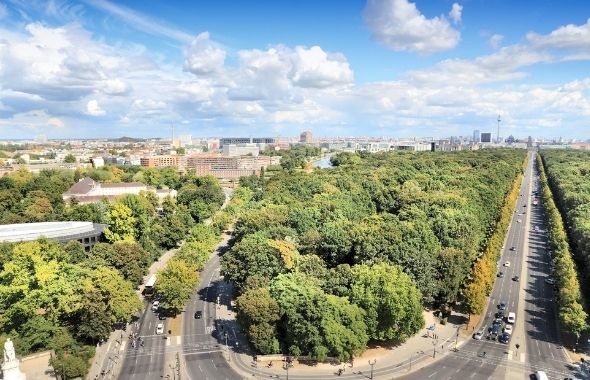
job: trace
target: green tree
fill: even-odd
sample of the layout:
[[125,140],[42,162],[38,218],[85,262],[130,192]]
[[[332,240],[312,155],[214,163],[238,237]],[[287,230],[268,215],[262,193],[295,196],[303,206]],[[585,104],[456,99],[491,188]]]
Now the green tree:
[[365,320],[370,338],[381,341],[390,340],[404,341],[424,327],[424,319],[422,315],[421,295],[413,281],[397,266],[383,263],[371,266],[359,265],[352,268],[353,276],[350,292],[350,301],[365,310]]
[[277,329],[277,323],[280,317],[278,304],[270,295],[268,288],[250,289],[237,298],[238,318],[241,324],[245,327],[250,341],[258,352],[265,354],[279,353],[279,343]]
[[107,214],[105,220],[109,226],[104,231],[106,239],[112,242],[124,240],[133,241],[136,234],[135,225],[136,220],[132,215],[132,210],[126,205],[119,203],[112,204]]
[[76,163],[77,160],[73,154],[69,153],[64,158],[64,162],[67,163]]
[[158,273],[158,280],[155,286],[156,292],[162,301],[161,306],[178,314],[181,311],[185,304],[190,298],[199,281],[199,275],[185,262],[181,260],[173,259],[168,262],[165,269]]

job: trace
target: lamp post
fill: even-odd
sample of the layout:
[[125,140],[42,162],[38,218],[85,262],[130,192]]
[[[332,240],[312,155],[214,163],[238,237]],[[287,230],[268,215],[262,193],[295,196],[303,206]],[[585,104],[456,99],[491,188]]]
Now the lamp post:
[[438,343],[438,340],[437,339],[432,341],[433,345],[433,360],[436,356],[436,347]]
[[371,380],[373,379],[373,368],[376,363],[376,359],[374,359],[371,363],[371,360],[368,361],[368,364],[371,366],[370,379]]
[[228,361],[231,362],[231,357],[228,344],[228,335],[226,331],[224,334],[226,347],[228,354]]

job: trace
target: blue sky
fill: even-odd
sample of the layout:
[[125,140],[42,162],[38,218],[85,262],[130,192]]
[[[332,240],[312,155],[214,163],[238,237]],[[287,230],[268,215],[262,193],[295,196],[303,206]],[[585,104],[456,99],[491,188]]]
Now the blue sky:
[[423,0],[229,1],[125,1],[88,0],[74,1],[0,0],[0,138],[28,138],[43,134],[51,138],[112,137],[122,136],[165,137],[173,124],[177,132],[197,136],[263,135],[294,136],[307,129],[319,136],[380,136],[403,137],[470,135],[474,129],[495,132],[497,114],[502,114],[502,135],[590,138],[590,6],[583,1]]

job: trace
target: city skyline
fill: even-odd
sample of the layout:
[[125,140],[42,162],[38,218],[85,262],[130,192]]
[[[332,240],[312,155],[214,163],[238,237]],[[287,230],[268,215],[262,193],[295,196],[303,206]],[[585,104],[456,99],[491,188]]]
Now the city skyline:
[[590,139],[590,79],[587,75],[588,50],[590,46],[590,12],[579,2],[538,2],[533,6],[502,1],[417,1],[397,0],[312,3],[308,1],[294,3],[256,2],[256,6],[224,1],[189,4],[146,3],[135,1],[117,3],[101,0],[32,2],[0,1],[0,138],[32,138],[42,133],[49,138],[146,137],[167,137],[172,124],[178,133],[199,136],[294,136],[303,130],[311,130],[317,136],[389,136],[394,137],[472,135],[474,129],[495,133],[498,114],[502,114],[501,136],[572,137]]

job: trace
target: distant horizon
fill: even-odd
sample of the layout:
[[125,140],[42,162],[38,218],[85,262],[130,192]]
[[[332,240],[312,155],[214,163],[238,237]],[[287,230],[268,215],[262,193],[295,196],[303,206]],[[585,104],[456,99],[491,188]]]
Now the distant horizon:
[[472,0],[356,0],[333,2],[304,1],[284,2],[261,0],[253,3],[224,0],[179,3],[99,0],[35,1],[28,3],[0,0],[0,139],[31,138],[41,133],[52,139],[85,139],[99,135],[163,136],[173,124],[177,133],[204,136],[258,135],[262,136],[293,135],[297,130],[312,129],[317,136],[432,136],[436,138],[471,134],[474,129],[495,132],[500,114],[502,135],[554,138],[565,135],[590,139],[590,74],[589,69],[590,9],[585,2],[528,2]]

